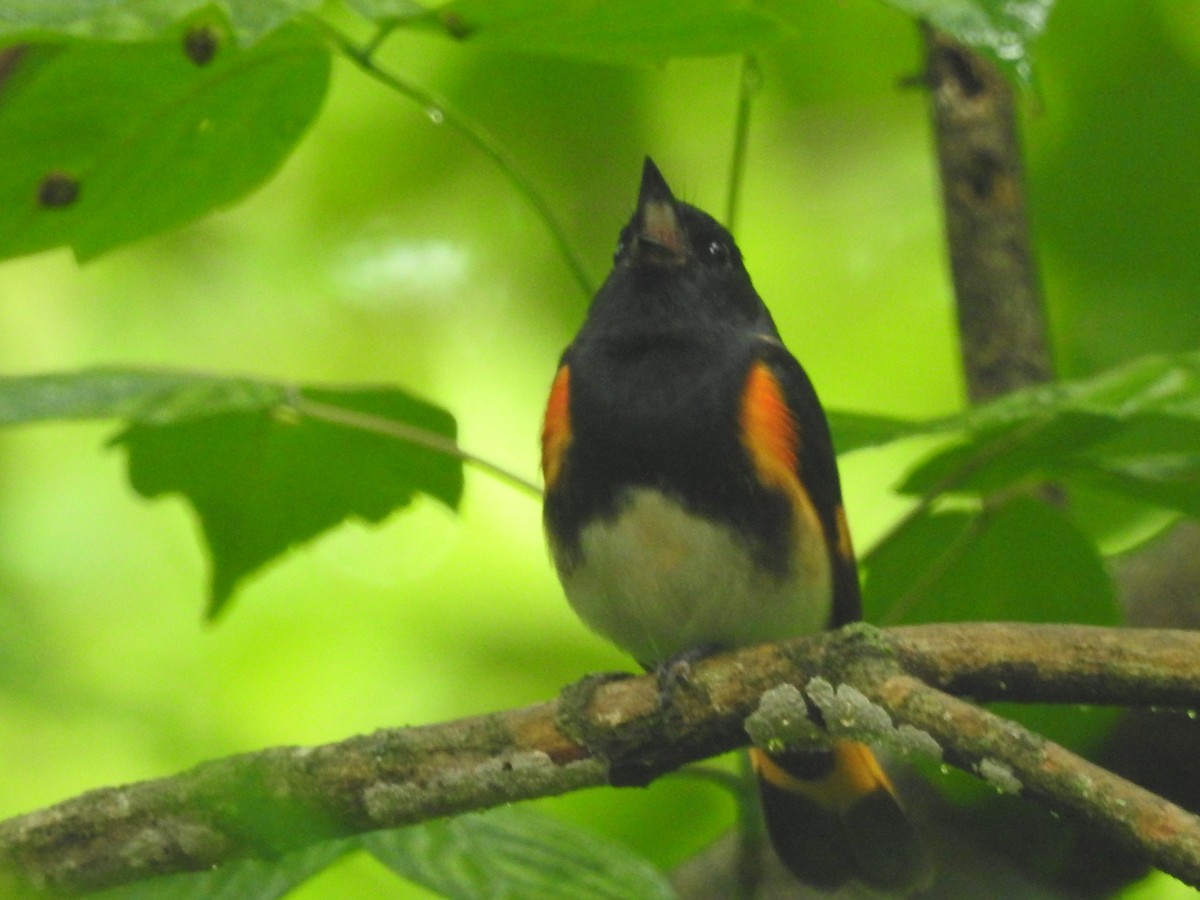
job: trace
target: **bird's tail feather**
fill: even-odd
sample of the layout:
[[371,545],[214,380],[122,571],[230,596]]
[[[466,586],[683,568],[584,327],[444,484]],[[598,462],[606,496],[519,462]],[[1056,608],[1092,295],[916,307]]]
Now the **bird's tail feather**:
[[933,874],[924,848],[900,805],[893,786],[867,745],[853,741],[839,741],[829,750],[769,754],[756,748],[751,750],[753,764],[758,780],[768,834],[781,861],[800,881],[828,890],[854,879],[870,887],[903,895],[925,886]]

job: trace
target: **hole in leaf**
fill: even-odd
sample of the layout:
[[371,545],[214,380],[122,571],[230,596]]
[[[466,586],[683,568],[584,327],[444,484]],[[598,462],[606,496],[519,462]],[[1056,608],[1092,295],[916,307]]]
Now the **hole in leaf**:
[[221,34],[214,28],[207,25],[202,25],[189,28],[184,34],[182,44],[184,53],[191,62],[198,66],[205,66],[214,59],[221,45]]
[[45,208],[62,208],[72,205],[77,201],[81,188],[80,181],[75,177],[63,171],[51,172],[44,176],[38,187],[37,197],[39,205]]
[[453,38],[461,40],[469,37],[475,29],[462,16],[457,13],[452,11],[443,13],[439,17],[442,25],[448,34]]

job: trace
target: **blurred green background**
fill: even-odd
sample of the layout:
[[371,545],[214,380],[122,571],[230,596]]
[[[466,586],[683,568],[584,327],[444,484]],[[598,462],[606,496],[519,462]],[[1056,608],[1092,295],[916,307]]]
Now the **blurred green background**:
[[[460,517],[428,502],[376,529],[349,524],[254,579],[216,627],[202,622],[206,565],[194,522],[180,501],[140,502],[123,480],[123,459],[101,447],[112,429],[94,425],[42,425],[0,433],[0,818],[46,805],[89,788],[168,774],[207,758],[276,744],[322,742],[385,726],[433,722],[542,700],[585,673],[632,665],[573,619],[547,562],[536,501],[473,471]],[[243,205],[79,267],[65,250],[0,264],[0,372],[17,375],[105,364],[185,367],[307,381],[398,383],[454,411],[466,448],[534,478],[541,407],[558,354],[582,319],[587,304],[540,222],[501,173],[451,128],[339,62],[325,111],[278,176]],[[913,23],[873,0],[806,4],[809,25],[790,42],[761,53],[762,84],[754,108],[737,236],[756,284],[829,406],[910,416],[946,414],[963,402],[924,93],[901,84],[921,67]],[[1087,373],[1139,353],[1200,347],[1200,177],[1200,4],[1183,0],[1060,0],[1036,52],[1038,92],[1023,102],[1031,210],[1062,375]],[[416,81],[441,91],[501,140],[557,210],[598,284],[634,199],[642,154],[652,153],[678,195],[723,217],[741,61],[731,58],[676,61],[662,68],[622,69],[488,51],[428,36],[397,33],[380,58]],[[668,778],[644,791],[592,791],[540,805],[603,830],[669,866],[702,848],[730,825],[734,804],[713,786]],[[905,507],[887,490],[920,447],[856,453],[842,461],[850,515],[859,547],[868,547]],[[358,855],[300,889],[297,898],[422,896]]]

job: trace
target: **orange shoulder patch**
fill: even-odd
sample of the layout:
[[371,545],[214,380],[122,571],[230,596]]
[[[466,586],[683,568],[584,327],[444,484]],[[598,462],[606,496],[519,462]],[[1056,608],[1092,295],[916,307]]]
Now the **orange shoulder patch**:
[[542,469],[546,488],[551,489],[560,476],[566,453],[572,439],[569,405],[569,366],[563,365],[558,371],[552,385],[545,413],[542,434]]
[[742,396],[739,420],[742,441],[755,476],[763,486],[781,493],[791,504],[795,523],[796,557],[794,564],[797,572],[812,586],[821,585],[824,591],[831,580],[831,554],[824,530],[812,499],[800,476],[801,436],[780,384],[766,363],[758,361],[749,370]]
[[753,364],[748,374],[742,397],[740,416],[741,437],[756,473],[763,483],[790,494],[798,486],[797,466],[800,436],[778,380],[765,363],[760,361]]

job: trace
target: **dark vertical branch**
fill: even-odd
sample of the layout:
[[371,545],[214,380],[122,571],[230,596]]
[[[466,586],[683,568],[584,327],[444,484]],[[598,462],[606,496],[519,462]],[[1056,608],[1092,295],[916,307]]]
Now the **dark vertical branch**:
[[976,404],[1053,376],[1044,310],[1030,239],[1012,88],[988,60],[929,27],[923,26],[927,56],[926,78],[931,92],[933,125],[942,187],[949,254],[956,299],[962,356],[970,401]]

